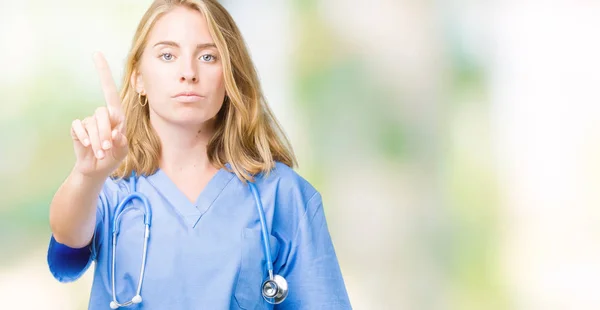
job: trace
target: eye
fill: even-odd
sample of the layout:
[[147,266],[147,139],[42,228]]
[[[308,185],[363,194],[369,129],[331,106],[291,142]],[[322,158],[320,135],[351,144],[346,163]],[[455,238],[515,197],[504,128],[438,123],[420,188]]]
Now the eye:
[[217,58],[216,57],[210,54],[206,54],[202,56],[201,55],[201,59],[207,62],[213,61]]
[[159,56],[159,57],[166,61],[170,61],[175,57],[172,54],[168,53],[164,53]]

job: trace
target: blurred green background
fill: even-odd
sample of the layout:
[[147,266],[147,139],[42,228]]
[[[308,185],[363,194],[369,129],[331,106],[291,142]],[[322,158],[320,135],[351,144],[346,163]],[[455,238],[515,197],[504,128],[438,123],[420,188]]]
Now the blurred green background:
[[[340,0],[223,1],[243,32],[261,78],[267,98],[292,141],[300,162],[299,172],[322,192],[331,232],[354,309],[599,309],[600,295],[596,291],[600,277],[599,183],[600,86],[600,45],[597,34],[599,2],[557,3],[486,1],[416,1],[402,0],[344,1]],[[71,121],[89,114],[104,101],[91,57],[94,50],[105,53],[116,80],[120,81],[125,59],[137,23],[151,1],[0,0],[0,128],[0,236],[0,299],[7,308],[32,309],[86,309],[92,272],[74,284],[59,284],[50,276],[45,258],[49,236],[48,207],[53,193],[70,171],[74,159],[69,133]]]

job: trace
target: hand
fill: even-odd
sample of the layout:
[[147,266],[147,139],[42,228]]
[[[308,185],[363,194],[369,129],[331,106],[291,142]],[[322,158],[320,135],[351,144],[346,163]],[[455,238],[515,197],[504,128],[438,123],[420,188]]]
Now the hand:
[[98,72],[106,103],[106,106],[97,108],[94,114],[81,120],[77,119],[72,122],[71,135],[73,139],[76,162],[75,169],[80,173],[87,176],[102,177],[108,177],[119,165],[125,158],[128,152],[128,143],[125,134],[125,119],[121,101],[109,67],[107,61],[101,53],[96,53],[93,58]]

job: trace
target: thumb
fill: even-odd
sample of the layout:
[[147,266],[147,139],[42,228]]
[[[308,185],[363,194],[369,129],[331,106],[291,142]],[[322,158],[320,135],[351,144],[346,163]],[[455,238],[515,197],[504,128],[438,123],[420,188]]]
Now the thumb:
[[112,158],[115,162],[119,163],[124,160],[128,153],[128,149],[127,145],[128,145],[126,137],[116,129],[113,129],[111,134],[112,138],[113,146],[109,151]]
[[118,153],[122,151],[127,152],[127,148],[128,142],[126,136],[117,128],[112,131],[112,138],[114,147]]
[[117,112],[111,112],[110,115],[111,128],[115,128],[120,132],[124,134],[125,132],[125,117],[123,113]]

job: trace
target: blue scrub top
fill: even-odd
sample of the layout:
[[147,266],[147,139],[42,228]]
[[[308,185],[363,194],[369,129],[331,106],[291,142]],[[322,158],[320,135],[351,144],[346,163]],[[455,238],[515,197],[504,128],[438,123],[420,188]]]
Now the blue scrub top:
[[[149,177],[139,177],[136,190],[146,195],[152,207],[152,222],[148,247],[147,262],[141,293],[144,302],[122,309],[351,309],[350,303],[327,225],[319,192],[288,166],[278,162],[268,176],[258,175],[255,183],[261,196],[268,228],[274,272],[287,278],[290,293],[283,303],[273,306],[261,297],[261,284],[268,276],[261,233],[261,226],[254,199],[249,187],[225,169],[220,169],[193,204],[160,169]],[[123,198],[129,194],[129,181],[107,179],[98,199],[96,229],[93,242],[88,246],[80,249],[70,248],[57,242],[51,237],[47,257],[50,271],[59,282],[77,281],[94,261],[95,267],[89,309],[108,309],[112,298],[111,273],[112,248],[111,237],[115,208]],[[130,300],[136,292],[141,266],[144,238],[143,205],[134,199],[135,208],[129,206],[121,216],[116,255],[116,299],[122,303]]]

